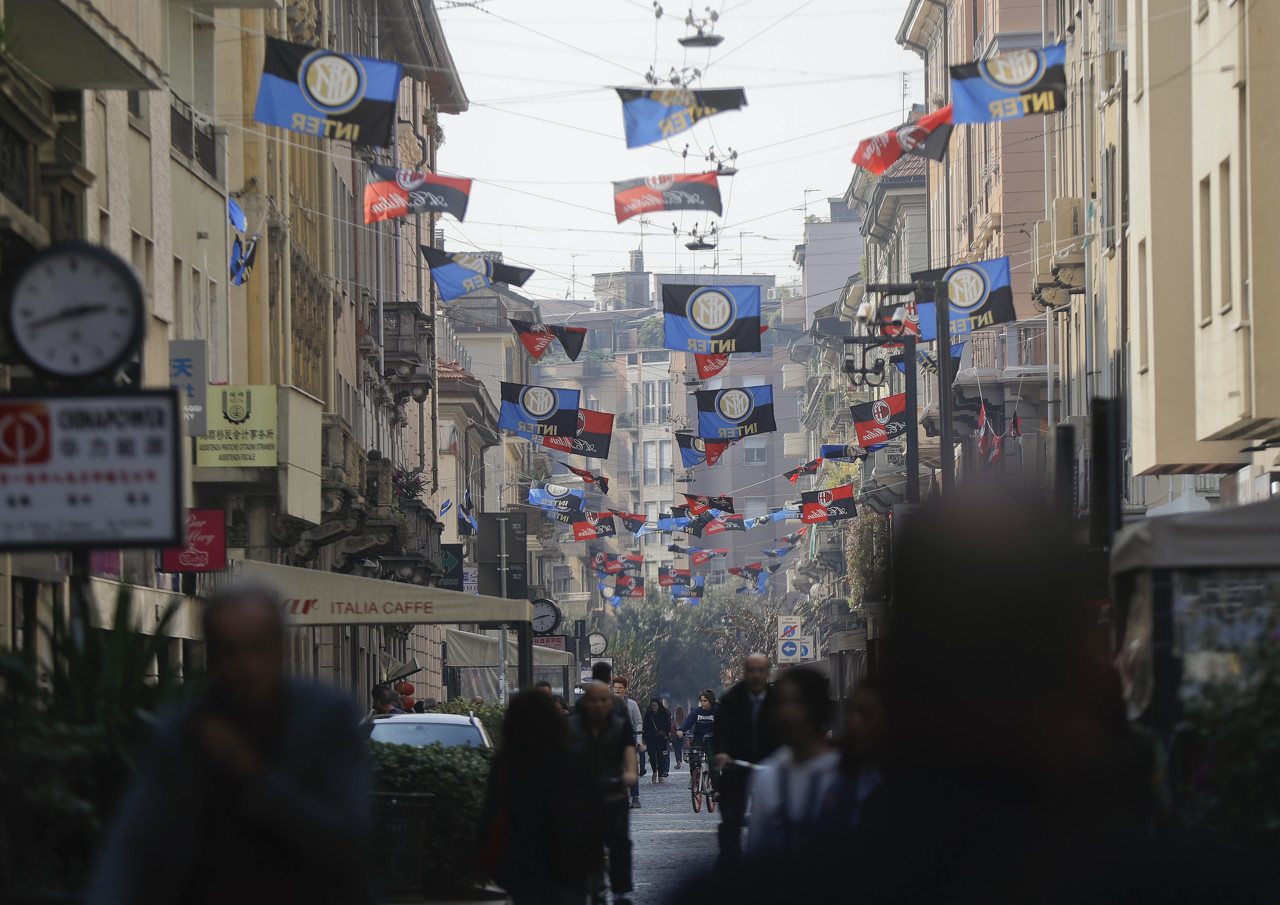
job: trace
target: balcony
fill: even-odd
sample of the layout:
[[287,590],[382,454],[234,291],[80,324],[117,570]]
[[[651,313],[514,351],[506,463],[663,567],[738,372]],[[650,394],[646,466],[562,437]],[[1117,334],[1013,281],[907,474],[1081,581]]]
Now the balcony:
[[170,133],[171,147],[178,155],[196,166],[216,182],[220,182],[224,169],[219,166],[219,151],[216,131],[211,123],[190,105],[172,93],[170,99]]
[[11,36],[9,52],[30,72],[55,90],[119,89],[149,91],[164,88],[164,76],[157,62],[163,55],[163,18],[152,9],[153,4],[143,4],[128,0],[98,0],[93,5],[81,0],[7,0],[4,7],[6,32]]

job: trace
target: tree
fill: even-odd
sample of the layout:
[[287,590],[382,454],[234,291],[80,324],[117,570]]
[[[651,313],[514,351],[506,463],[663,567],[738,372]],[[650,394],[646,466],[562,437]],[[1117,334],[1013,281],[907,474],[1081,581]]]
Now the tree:
[[654,588],[643,599],[625,601],[613,615],[605,631],[609,639],[608,655],[613,657],[615,674],[627,674],[633,697],[642,702],[660,693],[675,702],[682,702],[695,699],[700,689],[717,685],[717,661],[710,640],[696,630],[711,623],[713,615],[708,606],[694,607],[672,601],[665,589]]
[[664,325],[662,317],[650,317],[641,322],[638,334],[638,341],[640,349],[658,348],[662,347],[664,336]]

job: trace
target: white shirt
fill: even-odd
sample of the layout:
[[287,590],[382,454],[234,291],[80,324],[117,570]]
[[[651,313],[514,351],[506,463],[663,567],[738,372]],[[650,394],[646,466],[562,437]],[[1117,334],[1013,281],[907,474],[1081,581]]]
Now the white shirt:
[[837,780],[840,752],[833,748],[802,763],[796,763],[790,748],[783,748],[763,762],[752,774],[750,786],[751,812],[748,827],[747,850],[749,854],[761,854],[781,849],[791,841],[789,834],[805,827],[818,817],[822,806]]

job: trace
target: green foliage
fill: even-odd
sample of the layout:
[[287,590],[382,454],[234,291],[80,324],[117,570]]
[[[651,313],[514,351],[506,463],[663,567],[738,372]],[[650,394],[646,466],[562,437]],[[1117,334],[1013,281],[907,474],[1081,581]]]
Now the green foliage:
[[496,704],[487,704],[477,705],[465,698],[459,697],[451,701],[441,703],[437,705],[436,712],[463,716],[473,713],[485,728],[495,748],[501,747],[501,724],[506,712],[502,707]]
[[470,888],[484,879],[475,867],[482,812],[491,756],[490,749],[435,744],[424,747],[369,742],[376,791],[431,794],[426,845],[423,853],[424,875],[432,893],[456,892]]
[[864,506],[853,522],[846,536],[851,598],[856,602],[885,594],[889,580],[890,521],[888,516],[876,513]]
[[661,348],[663,343],[664,335],[663,317],[650,317],[641,322],[638,333],[639,349]]
[[612,625],[604,628],[609,638],[609,649],[606,655],[614,658],[615,673],[626,674],[631,681],[631,696],[644,705],[656,691],[670,693],[675,704],[694,699],[703,687],[718,687],[719,666],[709,637],[697,631],[714,622],[714,608],[706,603],[699,607],[673,604],[665,590],[652,592],[642,599],[628,602],[616,612]]

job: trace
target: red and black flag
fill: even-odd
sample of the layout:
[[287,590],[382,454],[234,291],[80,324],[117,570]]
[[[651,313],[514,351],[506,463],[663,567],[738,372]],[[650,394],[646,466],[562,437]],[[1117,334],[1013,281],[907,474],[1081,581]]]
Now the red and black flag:
[[689,468],[699,464],[714,466],[733,441],[707,440],[690,433],[677,432],[676,437],[681,456],[683,466]]
[[608,459],[614,420],[614,414],[579,408],[575,429],[571,436],[543,437],[543,446],[582,456],[588,458]]
[[626,569],[642,567],[642,559],[639,555],[619,554],[613,554],[600,550],[590,551],[592,566],[596,571],[608,574],[620,572]]
[[698,515],[709,510],[717,510],[731,514],[735,512],[732,497],[726,496],[711,496],[682,493],[688,501],[688,510],[690,515]]
[[783,474],[791,483],[796,484],[799,476],[814,475],[823,462],[823,458],[818,458]]
[[762,573],[765,568],[762,561],[753,563],[742,566],[728,568],[726,573],[741,577],[753,577]]
[[722,208],[716,171],[698,174],[670,174],[613,182],[615,210],[618,224],[634,216],[654,211],[703,210],[721,214]]
[[470,179],[457,178],[370,164],[363,200],[365,224],[416,214],[429,213],[449,213],[460,222],[464,219],[472,183]]
[[804,535],[808,529],[807,525],[794,532],[783,536],[782,540],[794,546]]
[[689,532],[698,537],[713,535],[727,531],[746,531],[747,527],[744,520],[744,515],[729,515],[703,522],[699,520],[695,521],[689,525]]
[[1008,429],[1008,436],[1011,438],[1019,438],[1022,434],[1020,418],[1016,413],[1013,416]]
[[568,513],[575,519],[571,524],[574,540],[588,540],[616,536],[616,529],[612,516],[588,511],[579,511]]
[[620,576],[615,585],[616,596],[623,597],[639,598],[644,596],[644,580],[643,576]]
[[698,548],[694,548],[691,554],[691,565],[695,566],[704,565],[713,557],[726,555],[730,552],[728,548],[712,548],[706,549]]
[[559,339],[566,354],[571,361],[576,361],[580,353],[587,334],[587,329],[509,319],[521,342],[534,359],[539,359],[555,339]]
[[905,407],[906,394],[902,393],[851,406],[852,413],[859,445],[866,450],[875,450],[894,440],[906,437],[907,415]]
[[677,578],[686,578],[691,577],[691,571],[687,569],[679,569],[667,567],[659,567],[658,571],[659,587],[673,587],[677,582]]
[[853,501],[855,493],[854,485],[848,484],[829,489],[802,493],[801,498],[801,521],[807,523],[816,523],[851,518],[856,515],[856,509]]
[[938,161],[945,159],[952,129],[952,106],[948,105],[915,121],[863,140],[859,144],[852,160],[857,165],[877,175],[881,175],[903,155],[915,155]]
[[593,483],[602,494],[608,494],[608,478],[602,475],[596,475],[587,470],[577,468],[568,464],[567,467],[569,471],[589,483]]
[[626,513],[615,510],[611,513],[622,521],[624,528],[628,531],[634,533],[640,530],[646,521],[645,516],[637,514]]

